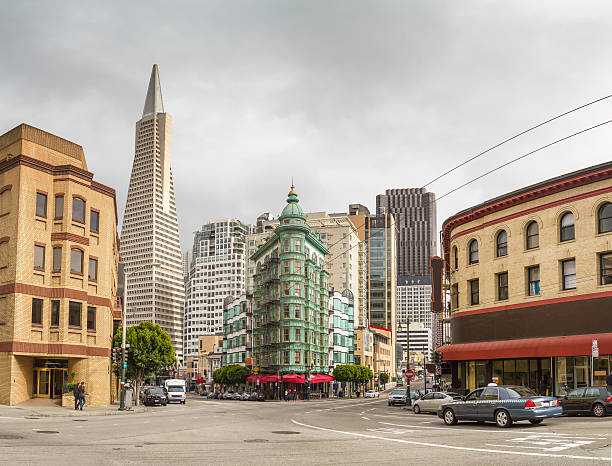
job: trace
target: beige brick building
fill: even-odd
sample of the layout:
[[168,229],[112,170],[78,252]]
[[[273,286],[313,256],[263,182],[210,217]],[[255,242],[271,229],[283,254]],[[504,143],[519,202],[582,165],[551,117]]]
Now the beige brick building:
[[[570,389],[578,389],[587,385],[605,385],[606,377],[612,369],[612,206],[612,161],[532,185],[498,197],[462,211],[447,219],[443,225],[443,245],[447,276],[451,290],[451,324],[452,344],[440,348],[452,367],[454,387],[468,390],[485,385],[495,376],[501,383],[525,385],[537,390],[561,394],[565,385]],[[599,348],[599,355],[591,357],[593,344]]]
[[110,402],[111,388],[110,352],[113,328],[113,311],[116,301],[118,249],[117,216],[114,190],[93,180],[93,174],[88,171],[82,147],[36,128],[23,124],[0,136],[0,404],[16,405],[32,397],[60,398],[73,372],[75,381],[85,381],[90,406],[106,405]]

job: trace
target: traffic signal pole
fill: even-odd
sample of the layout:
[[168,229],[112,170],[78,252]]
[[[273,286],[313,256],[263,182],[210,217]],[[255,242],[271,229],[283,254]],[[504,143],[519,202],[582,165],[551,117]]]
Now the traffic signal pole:
[[126,318],[127,310],[126,306],[127,284],[127,272],[124,268],[124,285],[122,313],[122,335],[121,358],[121,382],[120,405],[119,410],[125,410],[125,393],[126,361]]

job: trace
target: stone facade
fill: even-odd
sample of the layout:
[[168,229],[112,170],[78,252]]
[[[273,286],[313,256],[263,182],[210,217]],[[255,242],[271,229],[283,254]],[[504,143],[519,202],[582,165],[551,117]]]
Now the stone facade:
[[16,405],[33,396],[60,399],[72,372],[76,381],[85,381],[88,394],[87,404],[94,406],[109,404],[111,395],[110,352],[113,329],[113,310],[116,306],[118,249],[117,216],[114,190],[93,180],[93,174],[88,171],[82,147],[41,130],[22,124],[0,137],[0,404]]

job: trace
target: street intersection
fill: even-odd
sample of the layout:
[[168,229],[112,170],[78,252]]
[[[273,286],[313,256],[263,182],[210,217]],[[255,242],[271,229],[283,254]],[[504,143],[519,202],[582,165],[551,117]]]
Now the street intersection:
[[189,398],[186,405],[149,408],[145,412],[119,416],[46,417],[24,416],[18,413],[0,416],[0,461],[6,463],[65,464],[70,461],[85,464],[120,464],[131,463],[166,464],[170,463],[191,464],[361,464],[369,463],[392,464],[421,462],[429,464],[609,464],[611,455],[610,434],[612,430],[612,418],[575,417],[550,419],[539,425],[519,423],[507,429],[500,429],[491,424],[466,422],[448,428],[435,415],[414,415],[410,409],[387,406],[386,400],[343,400],[300,402],[247,402],[201,399],[196,396]]

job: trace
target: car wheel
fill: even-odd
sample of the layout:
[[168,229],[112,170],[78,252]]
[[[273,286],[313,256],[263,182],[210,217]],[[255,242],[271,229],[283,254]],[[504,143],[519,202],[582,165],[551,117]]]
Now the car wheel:
[[413,409],[414,414],[420,414],[421,412],[420,406],[418,404],[414,406]]
[[[444,411],[443,416],[443,418],[446,425],[456,425],[457,423],[457,419],[455,415],[453,410],[449,408],[448,408]],[[419,406],[417,404],[417,406],[415,408]]]
[[602,404],[598,403],[596,403],[593,407],[592,409],[593,415],[597,417],[601,417],[605,416],[606,412],[604,407]]
[[531,424],[535,425],[539,424],[544,420],[542,419],[533,419],[529,421]]
[[506,410],[500,409],[502,410],[498,410],[495,414],[495,417],[496,425],[501,428],[506,428],[511,426],[512,424],[512,420],[509,414]]

